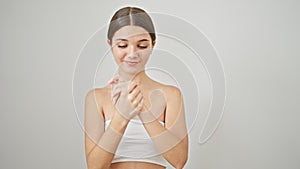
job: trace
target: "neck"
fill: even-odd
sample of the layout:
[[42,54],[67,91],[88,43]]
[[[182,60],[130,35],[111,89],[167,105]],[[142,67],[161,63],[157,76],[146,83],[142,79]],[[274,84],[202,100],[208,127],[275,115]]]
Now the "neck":
[[148,76],[147,75],[145,72],[145,70],[143,70],[137,73],[133,74],[127,73],[119,70],[119,75],[121,80],[124,81],[135,81],[142,82],[147,79]]

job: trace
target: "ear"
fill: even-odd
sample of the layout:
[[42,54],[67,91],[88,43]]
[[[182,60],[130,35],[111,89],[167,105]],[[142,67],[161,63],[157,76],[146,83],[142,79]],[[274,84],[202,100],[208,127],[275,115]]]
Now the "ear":
[[152,41],[152,45],[153,49],[156,43],[156,41]]
[[112,47],[111,42],[108,38],[107,41],[107,42],[110,47]]

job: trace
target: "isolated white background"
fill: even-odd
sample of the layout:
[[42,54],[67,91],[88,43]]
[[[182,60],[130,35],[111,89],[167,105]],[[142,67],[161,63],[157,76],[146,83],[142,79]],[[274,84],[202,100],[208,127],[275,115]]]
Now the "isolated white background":
[[75,113],[72,99],[72,76],[77,57],[86,40],[110,18],[114,11],[125,5],[135,5],[143,8],[150,12],[160,12],[172,14],[183,18],[192,23],[205,33],[217,50],[224,67],[227,81],[227,97],[225,111],[221,124],[212,138],[204,146],[191,142],[190,157],[185,168],[198,169],[231,169],[235,168],[254,169],[296,169],[300,167],[299,101],[300,89],[299,62],[300,14],[299,9],[300,5],[298,1],[270,1],[265,0],[245,1],[192,1],[188,0],[182,1],[156,0],[146,1],[46,1],[1,1],[0,2],[0,16],[1,20],[0,35],[0,75],[1,79],[0,122],[0,168],[11,169],[23,168],[30,169],[50,168],[61,169],[85,169],[83,134]]

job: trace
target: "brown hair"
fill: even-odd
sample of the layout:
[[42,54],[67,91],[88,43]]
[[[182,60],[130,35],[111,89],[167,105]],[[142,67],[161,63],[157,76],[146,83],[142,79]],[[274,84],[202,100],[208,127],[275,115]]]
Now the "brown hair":
[[113,16],[110,21],[110,22],[108,30],[107,38],[112,42],[112,38],[114,35],[116,31],[125,26],[131,25],[136,26],[142,27],[143,28],[147,31],[149,32],[152,42],[156,40],[155,30],[151,17],[142,9],[135,7],[126,7],[119,9]]

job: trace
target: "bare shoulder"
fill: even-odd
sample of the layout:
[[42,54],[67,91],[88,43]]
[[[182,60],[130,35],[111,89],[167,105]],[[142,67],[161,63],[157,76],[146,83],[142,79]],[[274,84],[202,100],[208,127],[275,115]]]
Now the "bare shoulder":
[[175,94],[176,95],[181,95],[181,92],[179,88],[175,86],[161,83],[157,81],[153,80],[152,81],[154,85],[155,86],[157,86],[154,88],[161,89],[165,92],[166,95],[171,95],[171,96]]
[[181,99],[182,93],[181,95],[181,90],[176,86],[165,84],[155,81],[154,80],[154,84],[156,87],[154,88],[158,89],[162,89],[164,93],[167,98],[165,99],[169,100],[173,98],[174,101],[175,97],[177,99]]
[[104,86],[106,87],[96,88],[90,89],[86,94],[86,99],[90,98],[91,100],[92,98],[95,99],[99,104],[99,101],[104,101],[110,93],[109,94],[110,90],[110,87],[108,86]]
[[164,88],[165,94],[166,92],[167,99],[170,98],[176,99],[180,99],[182,96],[181,91],[178,87],[171,85],[165,85]]

